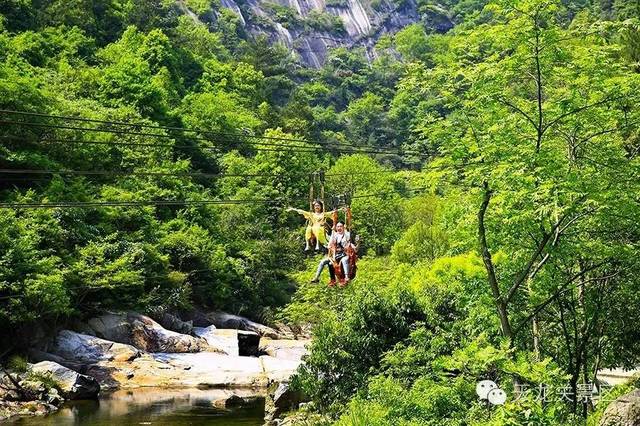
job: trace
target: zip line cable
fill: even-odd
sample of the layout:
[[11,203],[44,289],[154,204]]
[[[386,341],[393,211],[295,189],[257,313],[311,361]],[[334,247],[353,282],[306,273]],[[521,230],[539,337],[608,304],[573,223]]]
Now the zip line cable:
[[224,173],[211,173],[189,172],[180,173],[178,172],[146,172],[124,171],[89,170],[44,170],[10,169],[0,169],[0,173],[13,174],[45,174],[76,175],[125,176],[162,176],[185,177],[223,178],[224,177],[275,177],[280,176],[275,174],[246,174]]
[[[58,119],[70,121],[75,121],[138,128],[146,128],[153,129],[177,131],[227,137],[246,138],[253,139],[283,141],[309,144],[314,143],[320,145],[331,145],[331,142],[319,141],[309,141],[304,139],[269,136],[260,136],[247,133],[239,133],[223,132],[199,129],[179,127],[163,126],[140,123],[136,123],[91,119],[79,117],[55,115],[31,112],[20,111],[0,109],[0,113],[27,116]],[[423,154],[415,151],[404,151],[404,153],[418,155]],[[393,153],[400,154],[400,152],[393,151],[387,148],[379,148],[379,150],[384,150]],[[167,135],[147,134],[149,136],[157,135],[155,136],[167,137]],[[271,145],[276,146],[287,147],[287,145]]]
[[[315,147],[311,145],[318,142],[304,141],[308,146],[279,144],[263,142],[246,142],[248,146],[258,151],[281,151],[285,149],[289,151],[311,152],[321,150],[331,150],[346,153],[354,153],[398,155],[409,155],[424,156],[424,154],[409,152],[403,152],[381,148],[358,147],[353,145],[346,147],[336,144],[331,145],[327,144]],[[105,133],[132,136],[139,136],[168,139],[174,139],[174,136],[162,134],[139,132],[116,129],[106,129],[82,127],[54,124],[27,122],[11,120],[0,120],[0,124],[49,128],[65,130],[83,131]],[[191,136],[187,136],[190,140],[212,142],[221,142],[220,140]],[[262,148],[262,146],[280,148],[284,149],[272,149]],[[237,135],[236,138],[247,137],[244,135]],[[220,147],[212,147],[220,150]],[[228,141],[222,141],[224,144]]]
[[91,119],[81,117],[65,116],[30,112],[0,109],[0,113],[9,114],[40,117],[45,118],[52,118],[65,120],[104,124],[131,127],[147,128],[154,129],[179,131],[206,134],[211,134],[219,136],[240,137],[246,137],[255,139],[274,140],[308,143],[310,142],[303,139],[263,136],[253,135],[246,133],[240,133],[218,132],[207,130],[192,129],[188,128],[165,126],[153,125],[141,123],[137,123],[114,121]]
[[[278,202],[283,200],[271,199],[243,199],[241,200],[211,200],[189,201],[178,201],[168,200],[144,202],[104,202],[50,203],[0,203],[0,208],[63,208],[109,206],[133,206],[156,205],[172,205],[195,204],[238,204],[262,202]],[[110,288],[101,286],[80,286],[64,288],[66,291],[81,290],[110,290]],[[28,294],[25,293],[21,294],[0,296],[0,300],[8,300],[25,298]],[[394,192],[381,192],[379,193],[365,194],[352,197],[353,198],[361,198],[372,197],[389,194]],[[185,273],[187,277],[195,273],[209,271],[213,269],[199,269],[187,272],[179,271],[168,271],[168,273],[174,272]],[[167,275],[158,275],[156,276],[144,276],[143,279],[165,278]],[[408,189],[410,192],[428,189],[426,187]]]
[[0,208],[48,208],[103,207],[133,207],[156,206],[170,206],[193,205],[223,205],[244,204],[267,203],[275,203],[281,201],[274,199],[246,199],[234,200],[230,199],[228,200],[164,200],[142,201],[100,201],[78,202],[62,202],[40,203],[0,203]]
[[[30,169],[12,169],[0,168],[0,177],[0,181],[10,181],[27,182],[31,181],[44,182],[49,182],[50,179],[25,176],[23,175],[60,175],[83,176],[156,176],[216,178],[222,179],[230,177],[243,178],[266,177],[276,178],[283,175],[279,173],[272,174],[268,173],[213,173],[191,172],[153,172],[121,171],[99,170],[56,170],[44,169],[40,170]],[[391,170],[379,170],[377,171],[371,171],[344,173],[329,173],[324,175],[327,177],[345,177],[359,175],[373,175],[391,173],[396,173],[399,171]],[[462,170],[470,166],[483,164],[481,163],[468,163],[461,165],[446,165],[430,167],[424,171],[449,170]],[[413,176],[401,175],[400,178],[410,178]],[[363,196],[357,195],[351,198],[359,198]],[[8,174],[10,177],[1,176],[1,174]]]
[[[188,280],[188,277],[196,273],[203,272],[212,271],[215,269],[207,268],[192,270],[187,272],[183,271],[168,271],[167,274],[162,275],[146,276],[141,277],[146,280],[158,278],[166,278],[167,275],[173,272],[176,272],[186,274]],[[78,286],[74,287],[65,287],[64,290],[66,291],[83,290],[113,290],[112,288],[101,286]],[[21,294],[9,295],[0,296],[0,300],[5,300],[20,299],[24,298],[28,296],[25,292]],[[372,194],[364,194],[356,197],[358,198],[371,197],[387,193],[376,193]],[[409,191],[416,191],[425,189],[427,188],[414,188]],[[145,283],[140,283],[143,285]],[[0,208],[2,208],[1,204]]]
[[[258,177],[279,177],[283,174],[263,173],[248,174],[234,173],[212,173],[190,172],[147,172],[125,171],[95,170],[50,170],[46,169],[42,170],[28,169],[7,169],[1,168],[0,173],[12,175],[34,174],[39,175],[87,175],[91,176],[95,175],[116,176],[162,176],[185,177],[201,177],[210,178],[241,177],[245,178]],[[394,173],[397,171],[387,170],[375,171],[356,173],[337,173],[325,174],[326,177],[351,176],[357,174],[365,174],[369,175],[374,174]],[[29,180],[29,176],[19,176],[25,180]]]
[[[0,203],[0,208],[10,208],[14,209],[27,208],[80,208],[103,207],[133,207],[156,206],[171,206],[194,205],[225,205],[248,204],[263,203],[267,204],[272,203],[281,203],[286,201],[282,199],[272,198],[270,199],[247,199],[209,200],[161,200],[139,201],[96,201],[80,202],[22,203]],[[391,194],[396,192],[388,191],[354,196],[350,198],[365,198]],[[425,186],[419,188],[409,189],[409,191],[418,191],[427,189]],[[287,202],[296,201],[307,201],[302,199],[294,200],[286,200]]]
[[[308,146],[297,146],[255,143],[260,146],[248,145],[247,148],[251,148],[257,151],[276,152],[320,152],[329,151],[344,154],[370,154],[403,155],[399,152],[387,151],[362,147],[335,145],[335,147],[306,145]],[[186,145],[163,144],[157,143],[119,142],[97,141],[91,141],[75,139],[62,139],[42,138],[38,141],[82,144],[91,145],[125,146],[138,147],[188,149],[213,151],[215,152],[224,153],[223,148],[213,146],[209,147]],[[4,139],[12,139],[18,141],[23,141],[24,139],[17,136],[9,136],[5,135],[0,137]],[[189,138],[196,141],[217,142],[215,140],[200,138]],[[82,129],[84,130],[113,133],[114,132],[104,129]],[[137,133],[127,133],[119,132],[119,134],[141,136]],[[430,158],[425,154],[409,154],[425,158]],[[259,145],[267,145],[269,148],[264,148]],[[273,148],[273,146],[283,148],[281,149]],[[7,121],[0,120],[0,124]]]
[[[59,208],[111,206],[123,206],[213,204],[237,204],[245,202],[254,203],[258,202],[263,203],[275,202],[275,200],[255,199],[251,200],[160,200],[152,201],[104,202],[95,201],[89,202],[20,203],[0,203],[0,208]],[[12,175],[36,174],[97,175],[134,176],[165,176],[188,177],[257,177],[270,176],[275,177],[280,175],[185,172],[180,173],[170,172],[142,172],[97,170],[92,171],[68,170],[55,171],[51,170],[7,169],[0,169],[0,172]],[[200,132],[200,130],[161,126],[89,119],[75,117],[55,116],[46,114],[23,112],[7,110],[0,110],[0,113],[4,113],[62,119],[132,127],[137,128],[151,128],[192,132]],[[101,129],[72,126],[25,122],[8,120],[0,120],[0,123],[71,130],[104,132],[123,135],[131,135],[164,138],[172,138],[171,136],[152,133],[126,131],[118,129]],[[182,147],[171,144],[155,144],[121,143],[94,141],[74,141],[57,139],[62,142],[93,143],[114,146],[138,146],[159,147],[164,146],[176,149]],[[289,152],[302,149],[308,151],[323,149],[319,147],[307,147],[287,146]],[[308,143],[308,141],[300,139],[266,137],[263,139],[272,139]],[[358,173],[344,173],[342,174],[332,174],[326,176],[353,175]],[[377,150],[369,150],[368,153],[390,153]],[[386,171],[366,172],[362,173],[386,173],[394,171]],[[353,149],[346,152],[366,152],[363,150]],[[232,134],[236,137],[244,137],[248,135]],[[193,138],[210,142],[213,142],[209,139]],[[354,198],[366,197],[371,195],[361,195]],[[212,149],[220,149],[216,147],[205,147]],[[198,147],[184,146],[186,148],[196,148]],[[277,149],[273,151],[283,151]]]
[[[120,142],[96,141],[65,139],[60,139],[42,138],[37,142],[50,142],[86,145],[124,146],[129,147],[167,148],[211,151],[223,154],[224,152],[220,147],[209,147],[181,145],[150,143]],[[328,148],[308,146],[309,147],[285,147],[288,149],[265,148],[250,146],[248,147],[260,152],[299,152],[318,153],[329,150]],[[365,150],[350,148],[337,148],[330,151],[346,154],[389,154],[386,152],[371,150]],[[25,139],[14,136],[0,136],[1,139],[9,139],[18,141],[22,141]],[[427,156],[422,158],[428,158]]]

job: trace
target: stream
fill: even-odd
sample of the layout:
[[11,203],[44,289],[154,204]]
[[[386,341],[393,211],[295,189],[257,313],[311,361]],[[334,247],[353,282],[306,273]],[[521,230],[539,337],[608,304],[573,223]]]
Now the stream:
[[[195,389],[139,388],[116,391],[102,395],[95,401],[78,401],[65,404],[58,412],[44,417],[28,417],[18,418],[9,423],[20,425],[82,425],[101,426],[124,425],[201,425],[224,426],[258,426],[264,424],[264,399],[255,391],[248,389],[209,389],[205,390]],[[252,406],[228,409],[219,404],[232,394],[242,397],[259,397]]]

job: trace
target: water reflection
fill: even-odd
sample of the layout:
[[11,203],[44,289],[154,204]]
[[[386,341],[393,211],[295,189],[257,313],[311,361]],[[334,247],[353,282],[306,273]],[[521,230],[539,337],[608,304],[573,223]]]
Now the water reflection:
[[[67,405],[54,414],[43,418],[23,418],[16,420],[14,424],[27,425],[88,425],[95,426],[128,425],[178,425],[257,426],[263,424],[264,406],[264,396],[253,390],[236,389],[232,390],[214,389],[205,390],[193,389],[171,389],[141,388],[132,390],[122,390],[103,395],[98,401],[80,401]],[[251,406],[225,410],[223,401],[233,394],[243,397],[257,397]]]

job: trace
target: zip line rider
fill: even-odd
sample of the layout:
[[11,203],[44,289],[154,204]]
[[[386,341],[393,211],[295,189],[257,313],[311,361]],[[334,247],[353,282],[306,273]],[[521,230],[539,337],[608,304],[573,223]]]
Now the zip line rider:
[[307,219],[308,223],[305,233],[305,238],[306,242],[305,251],[310,251],[313,239],[315,239],[315,250],[320,251],[320,245],[326,246],[327,242],[327,238],[325,230],[326,219],[332,216],[333,212],[325,212],[323,203],[319,200],[315,200],[313,203],[313,211],[309,212],[304,210],[290,207],[286,211],[294,211],[302,215]]
[[333,266],[333,262],[339,263],[341,265],[345,280],[340,282],[340,286],[344,286],[350,281],[349,266],[349,257],[346,252],[347,248],[352,245],[350,232],[345,230],[344,222],[340,221],[336,223],[335,229],[330,238],[329,243],[329,253],[333,250],[335,254],[333,260],[328,255],[320,261],[318,268],[314,277],[311,281],[311,283],[319,283],[319,278],[325,266],[329,266],[330,281],[328,286],[334,286],[336,283],[336,279],[335,270]]

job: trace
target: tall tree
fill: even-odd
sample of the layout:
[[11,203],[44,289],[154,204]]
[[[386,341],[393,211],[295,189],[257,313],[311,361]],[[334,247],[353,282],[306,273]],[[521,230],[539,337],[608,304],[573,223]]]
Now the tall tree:
[[[633,262],[612,266],[611,259],[629,259],[621,254],[630,246],[637,247],[637,233],[630,232],[622,245],[605,235],[611,217],[621,217],[636,230],[631,218],[639,211],[634,195],[638,191],[637,180],[629,178],[638,172],[636,152],[628,149],[627,141],[638,119],[637,99],[638,77],[620,58],[620,47],[602,36],[597,25],[577,20],[567,30],[559,1],[529,0],[524,2],[495,2],[485,8],[486,23],[452,37],[447,51],[438,55],[436,67],[406,79],[418,78],[435,99],[424,117],[424,138],[437,145],[444,159],[441,164],[457,182],[472,189],[478,195],[477,226],[479,246],[503,336],[513,344],[540,350],[540,314],[551,306],[551,301],[572,305],[572,315],[583,316],[583,322],[575,331],[584,338],[595,329],[615,303],[603,301],[601,293],[586,283],[596,283],[610,297],[617,297],[608,277],[620,269],[637,267]],[[578,338],[567,351],[572,351],[570,369],[575,387],[578,373],[586,364],[586,343]],[[616,284],[628,288],[637,284],[628,276]],[[531,321],[526,327],[514,327],[514,322]],[[532,332],[531,340],[522,334],[523,329]],[[606,246],[614,252],[593,250]],[[562,277],[552,274],[562,269]],[[575,303],[570,299],[579,293]]]

